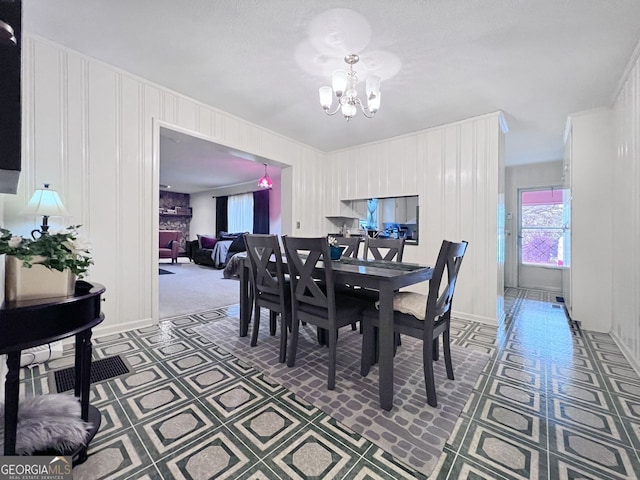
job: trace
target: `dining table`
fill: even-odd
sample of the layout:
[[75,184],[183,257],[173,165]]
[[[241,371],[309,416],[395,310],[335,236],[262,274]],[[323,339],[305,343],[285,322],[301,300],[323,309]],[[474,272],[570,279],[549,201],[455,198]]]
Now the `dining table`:
[[[391,410],[393,404],[394,382],[393,362],[395,338],[393,328],[393,301],[394,293],[400,289],[406,287],[430,280],[433,274],[433,267],[411,263],[343,257],[331,262],[334,284],[343,284],[376,290],[379,292],[379,342],[378,351],[379,381],[379,399],[381,408],[387,411]],[[251,304],[249,288],[249,262],[246,257],[239,271],[240,283],[240,336],[247,336],[251,315]],[[286,257],[282,258],[286,269]],[[317,269],[323,268],[319,261]]]

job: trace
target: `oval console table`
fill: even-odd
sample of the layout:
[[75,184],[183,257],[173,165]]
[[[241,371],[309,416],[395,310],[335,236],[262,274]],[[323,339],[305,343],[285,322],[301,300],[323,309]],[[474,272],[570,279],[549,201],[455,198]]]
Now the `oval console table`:
[[99,411],[89,404],[90,374],[92,349],[91,338],[92,328],[103,321],[104,316],[101,312],[101,296],[106,289],[101,284],[76,281],[74,295],[33,300],[5,301],[0,310],[0,354],[7,354],[7,363],[8,371],[5,382],[4,455],[15,455],[19,394],[19,375],[21,350],[57,341],[75,335],[75,382],[74,393],[80,400],[82,420],[93,423],[86,444],[72,452],[56,452],[60,454],[72,456],[74,465],[86,461],[88,445],[100,426],[101,416]]

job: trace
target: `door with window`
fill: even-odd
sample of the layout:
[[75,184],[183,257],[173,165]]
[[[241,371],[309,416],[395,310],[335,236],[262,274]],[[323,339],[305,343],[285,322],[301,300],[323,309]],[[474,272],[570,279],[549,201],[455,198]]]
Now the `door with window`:
[[537,189],[524,189],[519,191],[519,223],[518,248],[519,252],[518,279],[518,287],[537,289],[558,292],[562,292],[562,268],[564,261],[564,228],[567,212],[565,212],[563,199],[566,195],[562,188],[548,187]]

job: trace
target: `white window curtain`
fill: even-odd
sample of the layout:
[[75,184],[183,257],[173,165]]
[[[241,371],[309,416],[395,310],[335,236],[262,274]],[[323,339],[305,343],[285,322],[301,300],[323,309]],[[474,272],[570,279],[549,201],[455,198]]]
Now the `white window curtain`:
[[253,214],[254,210],[253,201],[253,193],[246,193],[248,194],[235,195],[229,196],[227,205],[228,215],[228,231],[233,233],[242,232],[248,232],[253,233]]

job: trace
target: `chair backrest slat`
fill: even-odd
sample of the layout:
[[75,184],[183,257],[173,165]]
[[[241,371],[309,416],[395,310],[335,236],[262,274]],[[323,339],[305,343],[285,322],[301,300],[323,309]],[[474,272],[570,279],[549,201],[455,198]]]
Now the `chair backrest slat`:
[[[281,303],[284,304],[284,272],[281,252],[279,243],[276,235],[245,234],[244,239],[250,266],[251,278],[256,290],[256,294],[263,293],[280,296]],[[275,268],[269,263],[275,258]]]
[[[335,295],[328,241],[326,237],[310,238],[283,236],[283,241],[285,249],[291,282],[292,301],[297,304],[325,308],[335,316]],[[322,265],[322,271],[316,269],[320,261]],[[326,291],[319,287],[324,284]]]
[[[461,264],[468,245],[466,241],[456,243],[444,240],[441,247],[434,269],[433,275],[429,283],[429,288],[425,318],[425,341],[432,338],[432,334],[434,322],[441,317],[450,317],[452,303],[456,283]],[[447,274],[447,286],[440,292],[445,270]]]
[[351,237],[336,237],[337,244],[340,246],[344,246],[346,247],[342,254],[343,257],[347,257],[358,258],[359,250],[361,239],[359,236],[353,236]]
[[365,237],[364,248],[364,258],[368,259],[370,254],[375,260],[382,260],[402,262],[405,238],[391,239],[385,239]]

